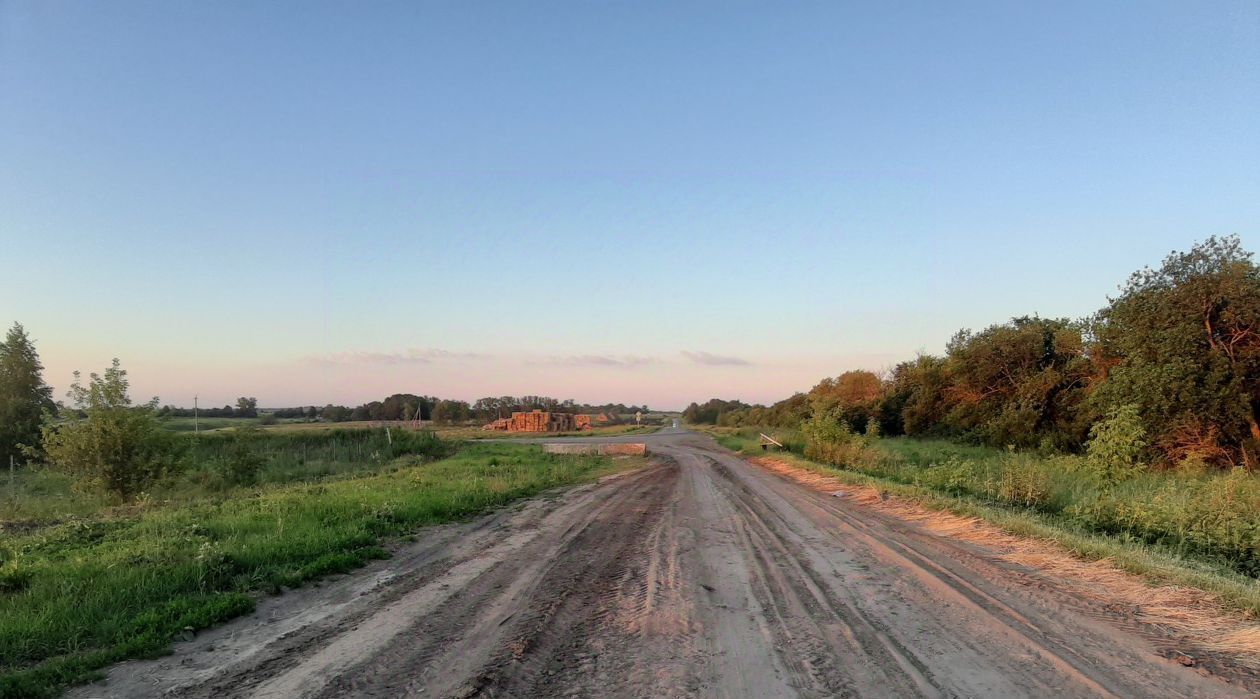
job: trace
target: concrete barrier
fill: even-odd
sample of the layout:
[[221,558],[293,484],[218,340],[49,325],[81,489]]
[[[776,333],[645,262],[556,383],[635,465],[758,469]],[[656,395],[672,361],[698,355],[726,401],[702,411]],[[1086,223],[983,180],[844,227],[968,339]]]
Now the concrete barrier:
[[646,443],[617,443],[595,444],[573,444],[553,443],[543,445],[544,451],[548,453],[565,454],[631,455],[647,455]]

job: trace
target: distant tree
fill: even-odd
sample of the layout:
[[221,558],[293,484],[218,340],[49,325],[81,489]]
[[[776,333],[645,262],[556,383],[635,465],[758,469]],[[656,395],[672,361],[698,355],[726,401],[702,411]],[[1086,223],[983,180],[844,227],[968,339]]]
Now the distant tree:
[[469,404],[463,401],[453,400],[441,400],[434,406],[431,419],[435,422],[449,424],[463,422],[468,420],[471,414],[470,408]]
[[102,486],[108,491],[125,498],[140,492],[157,478],[171,470],[177,462],[178,453],[174,436],[159,425],[155,413],[157,398],[142,406],[133,406],[128,393],[129,384],[126,374],[116,358],[103,375],[91,374],[88,385],[83,385],[77,371],[68,396],[85,417],[64,422],[48,418],[42,427],[43,447],[50,465]]
[[306,409],[306,417],[309,419],[315,419],[318,417],[319,413],[318,409],[314,406],[311,406]]
[[320,419],[326,422],[343,422],[350,419],[351,411],[348,407],[328,404],[321,410],[319,415]]
[[44,414],[56,412],[56,407],[51,397],[51,388],[44,382],[42,365],[32,341],[19,323],[15,323],[0,346],[0,467],[7,468],[11,457],[23,459],[25,453],[21,447],[36,449],[40,446],[41,426]]
[[257,399],[252,397],[239,397],[236,402],[235,414],[242,417],[257,417]]
[[703,404],[691,403],[683,412],[683,420],[688,423],[695,424],[719,424],[727,413],[749,409],[749,405],[737,400],[728,400],[713,398]]

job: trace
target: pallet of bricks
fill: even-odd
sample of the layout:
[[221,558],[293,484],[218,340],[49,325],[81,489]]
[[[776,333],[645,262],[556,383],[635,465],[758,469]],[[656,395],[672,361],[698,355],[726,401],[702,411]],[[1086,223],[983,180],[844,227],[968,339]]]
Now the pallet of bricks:
[[524,432],[542,432],[547,430],[547,414],[540,411],[533,411],[531,412],[519,412],[513,413],[512,418],[511,431]]

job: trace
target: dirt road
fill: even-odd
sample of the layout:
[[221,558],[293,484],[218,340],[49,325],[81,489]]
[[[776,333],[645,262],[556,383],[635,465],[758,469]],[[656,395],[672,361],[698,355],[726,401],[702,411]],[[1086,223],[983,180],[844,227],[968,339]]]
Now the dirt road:
[[1237,673],[1224,680],[1160,657],[1158,630],[1138,627],[1120,611],[1092,606],[1031,570],[1000,561],[978,546],[944,539],[886,515],[781,478],[718,448],[707,438],[675,430],[630,440],[647,442],[662,459],[646,469],[529,503],[474,522],[431,529],[415,544],[361,573],[264,601],[254,615],[180,645],[173,657],[121,665],[105,683],[75,690],[71,696],[278,697],[834,697],[1240,697],[1257,695],[1257,678]]

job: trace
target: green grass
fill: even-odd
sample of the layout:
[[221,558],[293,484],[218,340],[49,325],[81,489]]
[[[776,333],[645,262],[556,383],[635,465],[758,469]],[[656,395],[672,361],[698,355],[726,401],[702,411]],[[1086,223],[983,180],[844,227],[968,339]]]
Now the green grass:
[[138,507],[118,516],[75,517],[34,531],[5,536],[0,546],[0,697],[48,697],[67,685],[92,679],[103,666],[124,659],[165,653],[174,638],[250,611],[255,595],[298,585],[317,576],[349,570],[386,554],[384,542],[422,526],[470,516],[550,488],[588,480],[634,460],[545,454],[536,445],[470,444],[449,458],[427,463],[417,456],[401,456],[379,465],[374,473],[334,477],[312,483],[263,485],[218,497],[162,506]]
[[[1052,540],[1089,559],[1111,558],[1123,569],[1160,581],[1197,587],[1218,594],[1227,604],[1256,615],[1260,610],[1260,479],[1244,472],[1155,472],[1111,486],[1094,480],[1081,457],[1013,452],[946,441],[895,438],[856,441],[854,448],[840,451],[840,464],[825,464],[804,457],[796,442],[787,441],[793,452],[776,454],[796,465],[912,499],[934,508],[985,519],[1013,533]],[[704,428],[723,446],[748,455],[761,455],[756,428]]]
[[[432,432],[374,429],[330,429],[313,432],[279,432],[251,429],[178,435],[181,456],[176,469],[147,488],[141,502],[148,504],[178,504],[211,497],[222,497],[254,485],[306,482],[373,471],[395,458],[408,455],[436,458],[449,454],[456,443],[438,439]],[[95,490],[79,488],[73,478],[48,468],[36,466],[18,470],[13,480],[0,473],[0,531],[21,530],[56,523],[68,516],[91,516],[123,504]]]
[[259,424],[258,418],[237,417],[201,417],[197,419],[181,417],[160,418],[161,425],[168,430],[178,432],[193,432],[197,430],[207,432]]

